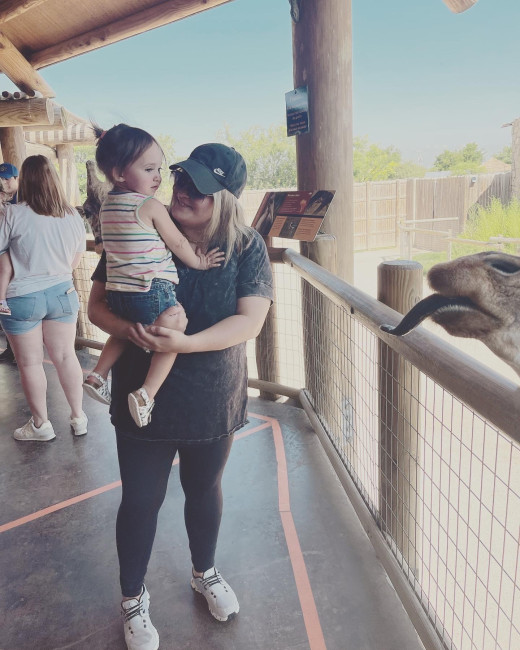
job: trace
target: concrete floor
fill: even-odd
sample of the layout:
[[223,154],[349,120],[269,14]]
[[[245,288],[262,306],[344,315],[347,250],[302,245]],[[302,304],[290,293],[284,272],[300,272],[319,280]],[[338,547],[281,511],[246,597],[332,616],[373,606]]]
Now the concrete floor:
[[[250,399],[250,425],[238,434],[224,477],[225,508],[217,556],[217,565],[238,595],[241,613],[228,623],[219,623],[209,615],[204,597],[194,593],[189,584],[190,562],[182,515],[182,502],[177,465],[173,466],[168,496],[162,510],[147,581],[151,597],[151,617],[161,636],[161,650],[420,650],[421,644],[375,553],[302,410],[291,405]],[[47,362],[49,415],[58,437],[52,442],[15,442],[11,432],[30,418],[15,364],[0,364],[0,389],[3,397],[0,409],[0,481],[2,500],[0,523],[0,650],[125,650],[119,611],[118,571],[114,537],[115,517],[120,496],[114,436],[106,407],[86,397],[84,405],[89,418],[89,435],[79,439],[70,434],[68,409],[53,366]],[[95,360],[80,351],[83,367],[92,368]]]

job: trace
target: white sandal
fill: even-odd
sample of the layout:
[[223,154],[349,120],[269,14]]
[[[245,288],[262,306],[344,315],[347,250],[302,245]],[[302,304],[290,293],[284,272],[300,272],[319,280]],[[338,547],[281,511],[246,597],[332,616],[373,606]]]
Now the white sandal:
[[153,399],[151,401],[145,389],[141,387],[128,395],[128,402],[130,414],[138,427],[145,427],[151,420],[151,412],[155,403]]
[[[83,383],[83,387],[85,391],[89,396],[106,405],[110,405],[111,401],[111,395],[107,380],[102,377],[101,375],[94,371],[92,371],[87,376]],[[99,386],[96,386],[88,381],[90,377],[99,382]]]

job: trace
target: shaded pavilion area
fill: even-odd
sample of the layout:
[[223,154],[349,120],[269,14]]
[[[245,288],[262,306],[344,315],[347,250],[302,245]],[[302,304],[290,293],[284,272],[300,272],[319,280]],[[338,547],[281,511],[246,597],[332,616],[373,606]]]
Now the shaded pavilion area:
[[[303,411],[291,405],[250,398],[248,426],[238,433],[223,481],[225,506],[217,556],[218,566],[237,592],[241,607],[239,615],[227,623],[219,623],[210,616],[205,600],[189,587],[190,559],[182,513],[183,503],[177,465],[173,464],[167,499],[161,511],[155,545],[146,581],[151,594],[151,614],[161,636],[161,649],[176,650],[261,649],[286,650],[290,648],[342,650],[351,649],[415,650],[423,647]],[[86,398],[84,406],[89,418],[89,434],[77,439],[70,432],[66,404],[52,363],[45,364],[49,387],[49,413],[58,437],[50,443],[16,442],[8,433],[30,416],[15,365],[0,365],[0,390],[10,398],[3,401],[0,446],[2,461],[0,480],[4,499],[0,524],[0,647],[15,650],[64,650],[125,650],[119,608],[120,599],[115,541],[115,521],[120,495],[114,433],[105,406]],[[96,362],[85,352],[78,352],[85,370]]]

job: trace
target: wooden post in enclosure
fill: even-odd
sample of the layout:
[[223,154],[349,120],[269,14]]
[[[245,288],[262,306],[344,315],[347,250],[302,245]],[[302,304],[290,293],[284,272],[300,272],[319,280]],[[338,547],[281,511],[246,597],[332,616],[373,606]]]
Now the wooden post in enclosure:
[[[383,534],[391,536],[408,567],[416,573],[419,539],[417,534],[419,513],[417,507],[419,440],[420,373],[415,367],[406,362],[383,342],[379,340],[380,375],[379,379],[380,443],[380,507],[381,527]],[[423,270],[419,263],[410,261],[390,261],[381,263],[378,267],[378,300],[403,314],[416,304],[422,296]]]
[[[276,323],[276,287],[274,273],[273,275],[273,287],[275,299],[268,313],[261,331],[255,341],[255,348],[258,379],[279,384],[280,375],[279,368],[278,341]],[[260,397],[264,399],[273,401],[277,399],[278,395],[265,391],[260,390]],[[266,238],[266,244],[272,247],[272,238]]]
[[0,145],[2,152],[3,161],[13,164],[19,169],[26,156],[26,149],[23,128],[20,126],[14,126],[10,127],[4,127],[0,128]]

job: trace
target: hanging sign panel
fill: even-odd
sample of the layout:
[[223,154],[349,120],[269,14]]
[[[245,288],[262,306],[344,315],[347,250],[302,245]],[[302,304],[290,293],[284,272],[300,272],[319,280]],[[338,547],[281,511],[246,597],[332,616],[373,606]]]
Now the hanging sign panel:
[[309,132],[309,119],[308,96],[308,89],[306,86],[297,88],[285,94],[286,104],[287,136],[300,135]]
[[263,237],[279,237],[304,241],[314,241],[335,193],[335,191],[319,190],[314,192],[308,191],[283,191],[266,193],[254,219],[252,225]]

